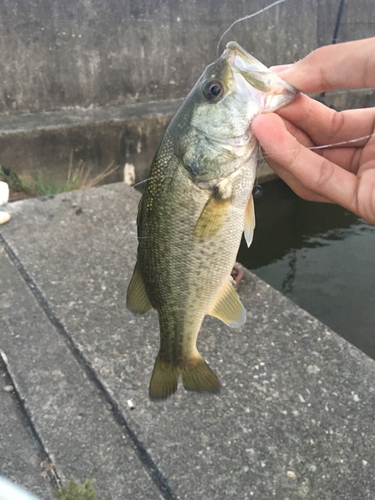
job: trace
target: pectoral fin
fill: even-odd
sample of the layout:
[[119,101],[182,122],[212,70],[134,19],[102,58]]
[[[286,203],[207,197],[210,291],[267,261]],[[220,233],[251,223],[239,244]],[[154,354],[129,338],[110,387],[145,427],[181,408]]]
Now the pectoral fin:
[[126,305],[129,310],[136,314],[141,315],[153,308],[148,298],[146,290],[139,269],[138,260],[134,269],[133,276],[128,287]]
[[231,201],[230,198],[222,199],[218,198],[214,195],[212,195],[206,204],[198,220],[194,230],[194,236],[200,240],[206,240],[214,236],[224,224]]
[[243,325],[246,320],[246,311],[239,298],[230,279],[227,284],[223,289],[213,309],[208,314],[216,317],[231,327],[238,327]]
[[249,248],[252,242],[256,222],[255,217],[254,201],[253,196],[253,195],[251,195],[248,201],[245,211],[245,221],[244,234],[246,242]]

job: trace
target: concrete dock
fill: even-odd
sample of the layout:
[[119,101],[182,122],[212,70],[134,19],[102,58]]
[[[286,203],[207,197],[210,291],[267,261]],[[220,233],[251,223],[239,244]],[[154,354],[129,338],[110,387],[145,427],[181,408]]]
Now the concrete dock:
[[247,310],[247,322],[241,329],[230,329],[216,319],[207,316],[198,339],[198,348],[220,379],[223,389],[219,396],[205,396],[185,392],[182,386],[167,402],[153,403],[148,399],[148,386],[159,341],[157,314],[153,311],[142,317],[134,317],[125,307],[126,291],[135,262],[137,241],[135,219],[140,193],[122,183],[12,203],[6,207],[12,219],[0,229],[0,473],[45,500],[53,499],[52,486],[73,476],[80,482],[91,476],[100,499],[180,500],[254,499],[375,500],[375,362],[251,273],[246,273],[237,290]]

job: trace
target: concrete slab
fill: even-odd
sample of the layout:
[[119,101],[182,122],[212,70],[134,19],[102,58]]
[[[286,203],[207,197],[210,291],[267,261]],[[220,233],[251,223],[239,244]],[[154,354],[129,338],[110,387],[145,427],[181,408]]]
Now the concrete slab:
[[[159,499],[159,493],[143,467],[134,465],[138,458],[132,442],[114,419],[106,402],[72,354],[65,341],[36,300],[25,281],[2,247],[0,261],[2,287],[0,291],[1,315],[0,344],[12,383],[23,401],[27,413],[33,424],[36,436],[42,444],[47,461],[56,471],[56,479],[67,480],[72,476],[83,483],[88,476],[94,478],[99,494],[111,498],[138,498]],[[25,471],[25,487],[31,481],[30,476],[34,477],[35,470]],[[4,461],[8,461],[14,452],[3,448]],[[16,473],[13,468],[13,474],[19,477],[21,470]]]
[[[125,308],[125,294],[135,260],[136,245],[135,220],[139,194],[122,183],[48,198],[18,202],[8,206],[13,218],[1,231],[9,252],[20,261],[23,280],[43,298],[50,320],[62,326],[64,335],[77,351],[72,353],[78,363],[86,363],[99,382],[96,394],[83,392],[86,401],[96,401],[106,395],[107,401],[116,408],[170,486],[163,498],[199,499],[250,498],[373,499],[375,488],[374,437],[375,365],[372,360],[347,343],[314,318],[248,272],[240,286],[239,293],[248,311],[248,321],[241,329],[231,330],[213,318],[206,319],[198,340],[199,349],[219,376],[224,390],[219,396],[207,397],[186,393],[180,388],[176,395],[165,403],[155,404],[148,400],[148,384],[158,346],[157,314],[152,312],[140,318],[132,316]],[[61,431],[56,426],[50,434],[50,439]],[[98,423],[90,422],[93,430]],[[129,399],[135,407],[130,410]]]
[[12,386],[12,381],[6,371],[5,365],[0,357],[0,475],[4,476],[38,496],[46,500],[52,500],[54,497],[52,491],[52,485],[48,477],[42,477],[43,469],[41,465],[45,457],[39,443],[34,434],[15,394],[15,390],[10,390]]

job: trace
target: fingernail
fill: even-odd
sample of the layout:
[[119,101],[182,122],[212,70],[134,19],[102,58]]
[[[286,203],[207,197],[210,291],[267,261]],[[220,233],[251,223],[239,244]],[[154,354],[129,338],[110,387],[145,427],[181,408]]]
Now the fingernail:
[[286,70],[292,67],[294,65],[292,64],[287,64],[283,65],[278,65],[272,66],[269,68],[270,70],[278,73]]

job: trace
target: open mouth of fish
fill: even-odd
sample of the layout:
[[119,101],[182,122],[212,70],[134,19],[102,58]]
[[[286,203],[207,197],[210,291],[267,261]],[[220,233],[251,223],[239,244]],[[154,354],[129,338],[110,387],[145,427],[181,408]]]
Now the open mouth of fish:
[[235,81],[235,85],[239,95],[246,96],[246,99],[255,103],[259,106],[259,113],[266,111],[273,111],[290,102],[299,93],[296,89],[279,78],[277,74],[269,69],[259,61],[248,53],[241,47],[237,43],[232,41],[227,44],[223,55],[228,61],[233,71]]

